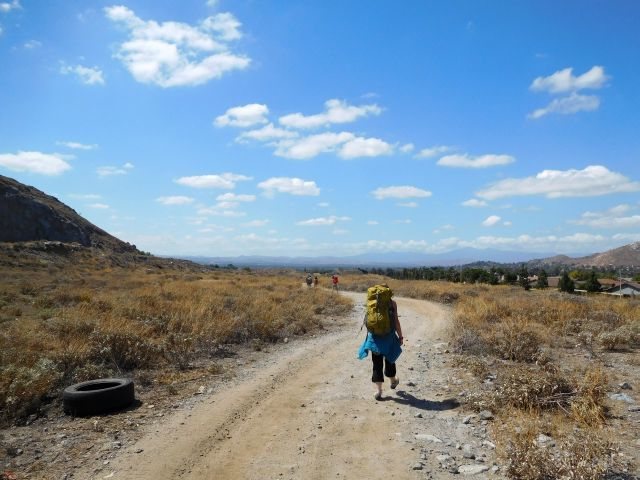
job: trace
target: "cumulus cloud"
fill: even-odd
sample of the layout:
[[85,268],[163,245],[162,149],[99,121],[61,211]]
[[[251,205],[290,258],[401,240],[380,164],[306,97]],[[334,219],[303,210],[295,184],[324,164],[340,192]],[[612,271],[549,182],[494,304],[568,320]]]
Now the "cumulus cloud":
[[437,163],[438,165],[443,166],[462,168],[486,168],[501,165],[506,165],[514,162],[515,158],[508,155],[501,155],[489,154],[473,157],[467,154],[458,154],[456,155],[450,155],[440,158]]
[[342,221],[349,221],[351,217],[344,216],[338,217],[340,216],[331,216],[327,217],[319,217],[297,222],[296,224],[302,226],[330,226]]
[[251,202],[255,201],[256,197],[255,195],[228,193],[217,195],[216,200],[220,202]]
[[36,40],[28,40],[23,46],[24,48],[28,50],[32,50],[38,48],[42,46],[42,44],[40,41]]
[[88,207],[95,209],[100,209],[105,210],[110,208],[110,206],[106,204],[102,203],[93,203],[88,205]]
[[379,106],[375,104],[356,106],[350,105],[346,102],[338,99],[331,99],[325,102],[325,110],[323,113],[306,116],[300,113],[296,113],[290,114],[280,117],[279,121],[281,125],[288,127],[302,129],[316,128],[333,124],[340,124],[353,122],[359,118],[371,115],[379,115],[382,110]]
[[552,100],[546,107],[538,109],[529,114],[529,118],[538,119],[546,115],[554,113],[566,115],[577,113],[581,111],[593,111],[598,109],[600,104],[600,98],[594,95],[584,95],[573,93],[566,97],[565,97]]
[[314,181],[306,181],[300,178],[280,177],[273,177],[258,184],[258,187],[263,190],[266,195],[271,196],[277,192],[280,193],[286,193],[298,196],[316,196],[320,194],[320,190]]
[[247,213],[231,209],[227,209],[219,205],[215,205],[211,207],[202,207],[198,209],[197,214],[203,216],[216,216],[230,218],[244,217]]
[[98,148],[98,144],[83,144],[78,142],[64,141],[59,141],[55,143],[58,145],[64,146],[71,149],[88,150],[92,150]]
[[70,158],[59,154],[49,154],[36,151],[20,151],[16,154],[0,154],[0,166],[4,167],[10,170],[20,172],[26,172],[52,176],[60,174],[72,168],[65,158]]
[[203,84],[228,72],[247,68],[250,63],[250,58],[231,52],[229,41],[241,38],[240,23],[231,13],[221,13],[208,17],[197,25],[171,21],[164,22],[146,21],[140,18],[127,6],[117,5],[104,8],[106,18],[122,26],[128,33],[129,38],[119,46],[116,56],[125,66],[138,82],[158,85],[162,87],[191,86]]
[[348,159],[364,157],[375,157],[383,155],[388,155],[393,153],[393,147],[389,144],[377,138],[367,138],[357,137],[346,142],[339,150],[338,154],[341,158]]
[[438,146],[434,146],[429,148],[422,149],[416,154],[416,158],[431,158],[453,150],[453,147],[442,145]]
[[628,214],[632,208],[631,205],[621,204],[602,212],[594,212],[588,211],[582,214],[581,218],[572,222],[573,224],[583,225],[595,228],[636,228],[640,227],[640,215],[637,214],[629,215]]
[[102,177],[120,175],[124,175],[128,174],[130,170],[134,168],[134,165],[128,162],[121,167],[111,166],[105,166],[99,167],[96,171],[98,175]]
[[162,197],[157,197],[156,201],[164,205],[170,206],[179,205],[185,205],[193,203],[194,199],[190,197],[184,196],[164,196]]
[[0,2],[0,12],[5,13],[7,13],[11,11],[11,10],[18,9],[22,8],[20,4],[19,0],[14,0],[10,2]]
[[60,73],[65,75],[74,74],[83,84],[90,85],[104,85],[105,82],[102,70],[97,67],[88,67],[81,65],[70,66],[63,64],[60,69]]
[[640,191],[640,182],[634,182],[619,173],[610,171],[606,167],[597,165],[587,167],[582,170],[571,169],[566,171],[554,170],[544,170],[536,175],[519,179],[515,178],[505,179],[498,182],[481,191],[477,192],[477,196],[489,200],[513,196],[543,195],[549,198],[602,196],[607,194]]
[[390,198],[404,199],[409,198],[424,198],[432,196],[432,192],[418,188],[414,186],[390,186],[388,187],[381,187],[371,192],[374,197],[379,200]]
[[494,215],[492,215],[488,217],[482,222],[482,225],[486,227],[490,227],[496,225],[501,219],[501,217]]
[[415,147],[413,143],[408,143],[403,145],[398,149],[403,153],[409,153],[413,151]]
[[207,175],[182,177],[174,181],[181,185],[193,188],[197,188],[204,189],[208,188],[225,189],[231,189],[235,188],[237,182],[251,180],[252,178],[247,176],[230,173],[225,173],[218,175]]
[[546,91],[552,93],[562,93],[584,89],[598,89],[603,87],[610,78],[605,74],[604,67],[600,66],[594,66],[589,70],[580,76],[574,76],[572,67],[567,68],[558,71],[546,77],[536,77],[529,88],[534,91]]
[[349,132],[342,132],[338,133],[332,132],[326,132],[305,137],[298,139],[283,140],[278,142],[275,155],[287,158],[296,159],[307,159],[312,158],[320,154],[335,151],[336,148],[345,143],[356,138],[355,135]]
[[241,133],[236,139],[236,141],[241,142],[247,140],[252,140],[265,142],[275,140],[295,138],[300,135],[296,132],[276,127],[271,123],[270,123],[261,128]]
[[558,71],[547,77],[536,77],[529,88],[533,91],[544,91],[554,94],[562,94],[571,93],[567,96],[553,99],[546,107],[537,109],[527,116],[532,119],[538,119],[553,113],[566,115],[573,114],[583,111],[593,111],[598,109],[600,105],[600,98],[595,95],[585,95],[577,93],[584,89],[601,89],[611,77],[606,75],[602,66],[594,66],[588,71],[576,77],[572,74],[573,68],[568,68]]
[[267,123],[266,117],[269,111],[267,105],[254,103],[241,106],[233,107],[228,109],[224,114],[217,117],[214,122],[214,126],[221,127],[231,126],[236,127],[249,127],[254,125]]
[[261,219],[263,220],[254,220],[244,223],[243,226],[248,227],[262,227],[266,226],[269,222],[269,220],[265,219]]
[[476,208],[485,207],[489,204],[486,201],[473,198],[462,202],[462,206]]

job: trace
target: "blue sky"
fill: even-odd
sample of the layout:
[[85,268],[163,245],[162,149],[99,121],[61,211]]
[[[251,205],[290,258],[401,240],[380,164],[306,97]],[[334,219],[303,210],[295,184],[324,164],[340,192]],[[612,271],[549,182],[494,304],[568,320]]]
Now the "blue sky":
[[640,240],[640,6],[639,2],[383,1],[174,1],[0,0],[0,173],[50,193],[108,232],[153,253],[175,255],[347,255],[368,252],[404,251],[438,253],[465,247],[577,254],[600,251]]

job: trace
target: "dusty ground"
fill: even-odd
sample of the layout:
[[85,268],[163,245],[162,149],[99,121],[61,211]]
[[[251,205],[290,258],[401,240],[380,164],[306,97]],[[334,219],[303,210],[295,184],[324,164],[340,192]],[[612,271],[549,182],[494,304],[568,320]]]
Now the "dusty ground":
[[4,465],[25,478],[130,479],[197,479],[220,478],[247,479],[408,478],[455,478],[461,473],[479,478],[500,478],[500,467],[494,463],[493,446],[485,428],[490,419],[482,420],[461,411],[456,400],[462,388],[446,364],[449,358],[443,336],[451,315],[448,307],[418,300],[397,298],[406,344],[397,365],[401,384],[395,391],[386,389],[384,401],[376,402],[370,378],[371,362],[356,360],[356,352],[365,335],[359,329],[363,313],[363,294],[352,294],[357,306],[344,326],[310,339],[283,344],[227,361],[234,366],[233,377],[186,385],[190,391],[204,393],[180,399],[161,399],[148,396],[138,408],[120,414],[90,419],[49,419],[21,429],[38,429],[37,441],[27,441],[26,431],[15,428],[5,434],[4,444],[23,450]]

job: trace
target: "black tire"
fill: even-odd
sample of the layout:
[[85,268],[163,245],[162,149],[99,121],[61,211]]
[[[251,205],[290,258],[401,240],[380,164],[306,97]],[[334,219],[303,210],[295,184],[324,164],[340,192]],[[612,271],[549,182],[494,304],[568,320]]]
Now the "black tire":
[[105,378],[83,382],[69,386],[63,391],[63,406],[65,413],[75,416],[88,416],[121,409],[130,405],[135,400],[134,391],[134,384],[131,379],[111,378]]

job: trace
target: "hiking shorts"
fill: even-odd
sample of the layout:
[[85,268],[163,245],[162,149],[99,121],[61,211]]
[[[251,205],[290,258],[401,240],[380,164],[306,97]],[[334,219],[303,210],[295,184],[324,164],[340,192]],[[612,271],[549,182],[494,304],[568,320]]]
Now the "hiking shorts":
[[[396,367],[395,363],[390,362],[382,355],[377,354],[371,351],[373,366],[372,382],[384,382],[384,376],[391,378],[396,376]],[[383,362],[384,364],[384,372],[383,369]]]

